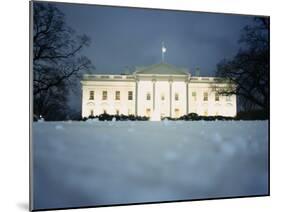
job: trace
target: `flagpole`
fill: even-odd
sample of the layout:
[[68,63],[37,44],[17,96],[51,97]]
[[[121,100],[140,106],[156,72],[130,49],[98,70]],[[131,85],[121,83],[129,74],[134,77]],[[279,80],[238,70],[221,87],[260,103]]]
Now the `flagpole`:
[[164,63],[164,51],[163,50],[164,44],[163,40],[162,42],[162,46],[161,50],[162,54],[162,63]]
[[161,47],[162,55],[162,63],[164,63],[165,58],[165,54],[166,50],[163,40],[162,42],[162,49]]

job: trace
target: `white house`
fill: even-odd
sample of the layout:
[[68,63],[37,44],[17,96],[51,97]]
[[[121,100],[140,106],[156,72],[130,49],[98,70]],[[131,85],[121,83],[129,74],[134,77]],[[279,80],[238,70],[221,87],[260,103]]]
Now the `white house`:
[[192,77],[186,69],[163,63],[153,65],[144,67],[137,67],[135,71],[131,74],[119,75],[108,75],[102,74],[84,75],[82,82],[82,117],[87,117],[91,115],[99,115],[105,112],[109,114],[115,114],[134,115],[152,117],[169,117],[176,118],[191,113],[195,113],[206,116],[219,115],[236,117],[237,109],[236,95],[226,96],[219,95],[216,88],[221,87],[229,86],[229,84],[218,80],[218,78],[210,77]]

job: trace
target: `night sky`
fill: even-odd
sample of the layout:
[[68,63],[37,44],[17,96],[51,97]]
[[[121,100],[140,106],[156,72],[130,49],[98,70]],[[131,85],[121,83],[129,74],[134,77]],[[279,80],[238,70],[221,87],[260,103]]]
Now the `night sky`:
[[96,68],[95,73],[121,73],[128,67],[148,65],[161,62],[161,42],[164,41],[167,49],[166,58],[165,62],[179,66],[187,67],[193,75],[195,67],[200,67],[201,71],[201,75],[209,76],[213,76],[216,69],[216,64],[224,58],[228,58],[236,54],[239,48],[238,40],[241,33],[241,29],[252,21],[253,17],[247,16],[204,13],[146,9],[111,7],[91,5],[67,4],[62,4],[56,3],[56,6],[65,14],[67,23],[70,26],[79,34],[85,34],[89,36],[92,42],[90,46],[82,52],[90,59],[91,59]]
[[[205,76],[215,76],[216,64],[225,58],[230,58],[235,55],[241,46],[238,42],[243,27],[252,22],[254,16],[248,16],[190,12],[148,9],[112,7],[92,5],[74,4],[52,3],[65,14],[65,19],[68,25],[75,30],[77,34],[85,34],[91,38],[91,45],[82,51],[82,54],[88,57],[96,68],[92,73],[113,73],[117,74],[124,73],[127,67],[150,65],[161,62],[161,44],[164,40],[167,50],[164,62],[189,69],[190,74],[194,75],[196,66],[200,68],[200,75]],[[70,92],[70,106],[75,110],[81,110],[81,94],[80,83],[77,81],[77,87],[78,93]]]

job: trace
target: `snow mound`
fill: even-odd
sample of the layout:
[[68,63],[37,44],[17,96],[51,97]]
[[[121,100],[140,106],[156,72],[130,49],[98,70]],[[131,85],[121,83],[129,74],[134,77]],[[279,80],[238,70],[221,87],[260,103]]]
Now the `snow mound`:
[[91,119],[87,119],[86,122],[88,123],[92,123],[99,122],[99,119],[98,118],[95,118]]
[[85,122],[46,122],[42,124],[35,122],[33,126],[33,177],[34,209],[49,208],[74,207],[161,201],[182,200],[257,195],[266,195],[268,191],[268,121],[249,121],[183,122],[179,123],[171,121],[155,122],[129,121],[111,122],[112,126],[107,122],[99,121],[92,119]]
[[178,154],[175,152],[174,152],[168,151],[170,152],[166,152],[164,156],[164,158],[168,161],[173,161],[178,159]]
[[133,128],[128,128],[128,132],[132,133],[133,132],[136,130]]
[[164,126],[168,126],[170,122],[166,117],[162,122],[163,122]]
[[61,125],[57,125],[55,126],[56,130],[63,130],[65,128]]

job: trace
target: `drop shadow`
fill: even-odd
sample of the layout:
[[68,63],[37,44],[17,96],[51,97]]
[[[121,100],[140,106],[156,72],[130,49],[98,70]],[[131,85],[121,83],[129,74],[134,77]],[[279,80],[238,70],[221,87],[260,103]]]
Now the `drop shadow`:
[[20,202],[22,203],[17,203],[18,208],[19,208],[24,211],[29,211],[29,204],[25,202]]

